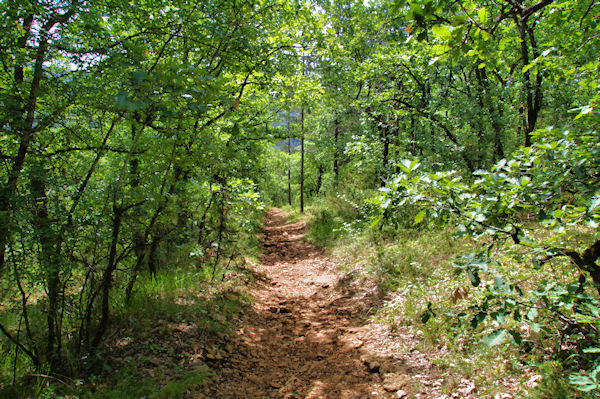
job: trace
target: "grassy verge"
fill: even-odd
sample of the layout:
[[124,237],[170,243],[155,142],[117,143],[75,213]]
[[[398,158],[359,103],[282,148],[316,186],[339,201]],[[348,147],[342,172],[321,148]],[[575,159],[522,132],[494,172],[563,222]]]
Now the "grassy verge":
[[[346,271],[376,279],[387,298],[383,307],[374,310],[373,317],[379,321],[389,324],[392,329],[405,329],[418,338],[418,347],[406,347],[406,352],[417,350],[428,355],[445,379],[441,390],[448,393],[454,392],[461,380],[468,380],[475,384],[477,397],[487,398],[508,397],[533,398],[598,398],[598,391],[586,392],[577,391],[569,384],[568,377],[571,360],[558,357],[561,344],[559,335],[523,330],[524,341],[520,346],[508,341],[492,346],[485,345],[483,341],[498,325],[493,322],[480,323],[473,327],[472,322],[478,311],[476,307],[485,296],[485,280],[479,288],[474,288],[465,272],[458,273],[454,263],[460,256],[479,251],[487,243],[457,237],[452,225],[419,227],[407,223],[403,225],[369,228],[368,208],[356,206],[356,201],[335,197],[311,204],[310,237],[316,244],[326,246]],[[573,277],[565,275],[570,269],[557,264],[550,270],[533,270],[529,262],[517,249],[509,247],[504,252],[496,254],[502,259],[506,274],[518,275],[526,282],[532,283],[551,277],[559,280]],[[406,220],[414,220],[408,214]],[[552,315],[544,315],[551,321]],[[547,345],[540,344],[542,338]]]
[[[0,336],[2,377],[0,381],[0,398],[13,399],[29,398],[112,399],[177,399],[190,397],[191,393],[200,391],[211,382],[211,358],[219,344],[220,339],[230,333],[229,326],[250,300],[245,287],[254,279],[250,267],[259,251],[258,237],[247,236],[238,245],[239,251],[245,250],[244,254],[222,260],[215,270],[210,258],[203,264],[186,249],[175,251],[155,276],[141,272],[129,301],[125,300],[125,286],[128,280],[127,273],[117,273],[111,297],[111,321],[101,351],[92,358],[81,359],[82,368],[75,377],[50,376],[43,372],[32,372],[31,365],[24,364],[23,354],[15,359],[14,348]],[[10,313],[3,314],[5,321]]]
[[245,274],[232,271],[228,274],[236,276],[216,283],[203,278],[202,271],[190,270],[179,270],[160,274],[153,278],[144,278],[130,303],[119,310],[105,355],[104,372],[92,378],[93,388],[86,387],[76,392],[79,398],[135,398],[144,397],[156,399],[183,398],[189,393],[199,390],[203,386],[210,383],[211,374],[209,365],[205,361],[205,348],[211,345],[213,337],[228,333],[228,326],[247,302],[248,298],[243,289]]
[[225,278],[210,282],[206,271],[193,268],[185,268],[161,271],[155,276],[141,276],[129,304],[123,298],[115,297],[111,326],[102,352],[92,361],[87,362],[90,368],[82,371],[78,379],[51,377],[42,374],[24,376],[16,380],[14,385],[7,384],[0,392],[0,397],[5,398],[138,399],[179,399],[189,397],[191,393],[199,391],[211,381],[210,351],[220,337],[229,333],[229,325],[249,302],[249,297],[244,288],[252,277],[244,267],[230,267],[227,271],[218,270]]

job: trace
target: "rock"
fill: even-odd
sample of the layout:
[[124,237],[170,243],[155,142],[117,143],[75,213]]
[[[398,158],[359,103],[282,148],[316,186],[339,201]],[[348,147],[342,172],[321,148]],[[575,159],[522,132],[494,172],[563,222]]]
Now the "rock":
[[277,314],[290,314],[291,312],[292,311],[285,307],[274,306],[270,306],[268,310],[269,310],[269,312]]
[[258,376],[251,374],[250,374],[247,376],[248,380],[257,385],[262,385],[263,383],[263,382]]
[[396,392],[396,398],[399,399],[406,398],[408,395],[409,394],[405,391],[401,389]]
[[374,373],[378,373],[381,367],[381,363],[376,359],[375,359],[368,357],[363,357],[361,360],[366,367],[369,372]]
[[361,394],[348,389],[347,389],[340,391],[340,395],[339,398],[342,399],[359,399],[362,397]]
[[354,349],[357,349],[364,345],[364,342],[360,340],[356,340],[351,342],[350,347]]
[[409,383],[411,379],[409,375],[401,374],[390,373],[384,375],[383,386],[386,391],[391,392],[398,391]]

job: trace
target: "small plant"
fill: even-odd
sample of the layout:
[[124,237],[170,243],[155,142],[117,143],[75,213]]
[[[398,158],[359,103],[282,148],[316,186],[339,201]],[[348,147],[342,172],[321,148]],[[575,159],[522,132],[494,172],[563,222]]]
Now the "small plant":
[[[575,356],[578,360],[576,367],[587,367],[583,376],[573,376],[570,380],[579,390],[597,390],[596,365],[589,357],[595,353],[599,341],[600,311],[600,266],[596,263],[600,256],[600,241],[597,230],[600,219],[600,199],[596,184],[600,169],[596,154],[598,150],[594,136],[577,137],[566,131],[563,135],[550,130],[537,133],[536,143],[515,153],[513,159],[500,161],[488,171],[477,171],[475,181],[469,182],[456,172],[422,172],[419,161],[403,161],[398,165],[401,170],[372,202],[379,205],[380,211],[375,223],[396,219],[405,206],[422,208],[413,218],[418,225],[439,220],[458,223],[458,236],[471,236],[478,242],[481,250],[460,257],[454,264],[458,273],[465,273],[476,292],[468,309],[457,315],[458,319],[468,317],[470,326],[474,331],[484,325],[484,342],[489,346],[499,346],[509,341],[516,345],[536,344],[545,349],[550,344],[561,357]],[[435,302],[421,314],[423,322],[427,322],[436,316]],[[520,265],[529,262],[533,267],[526,271]],[[548,271],[549,263],[556,268]],[[573,281],[572,274],[580,276]],[[556,270],[566,270],[563,275]]]
[[600,389],[600,365],[582,374],[572,374],[569,376],[569,380],[578,390],[586,392]]

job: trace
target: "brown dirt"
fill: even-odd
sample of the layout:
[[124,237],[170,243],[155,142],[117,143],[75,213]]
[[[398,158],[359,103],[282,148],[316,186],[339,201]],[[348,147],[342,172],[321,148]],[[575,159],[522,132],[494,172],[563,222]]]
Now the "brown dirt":
[[436,380],[429,361],[414,350],[408,353],[397,350],[394,345],[414,338],[392,334],[388,327],[369,320],[369,311],[382,302],[375,284],[342,275],[333,262],[324,252],[304,240],[306,227],[303,221],[287,222],[287,215],[279,210],[267,211],[262,241],[263,251],[261,262],[254,270],[258,282],[251,288],[252,306],[242,313],[237,323],[235,334],[228,336],[221,346],[225,348],[215,355],[209,355],[206,360],[216,374],[214,383],[207,387],[201,395],[210,398],[383,398],[428,397],[436,389],[430,385]]
[[[448,352],[444,345],[426,353],[419,351],[420,332],[411,326],[378,323],[374,315],[387,303],[403,300],[401,293],[392,293],[383,299],[376,283],[356,272],[342,273],[334,261],[321,250],[305,240],[306,228],[304,221],[287,222],[288,215],[276,209],[267,212],[262,239],[263,253],[260,264],[231,270],[223,284],[207,284],[204,290],[175,298],[165,309],[177,308],[178,312],[166,311],[158,312],[149,326],[132,315],[112,332],[105,357],[112,371],[91,390],[109,391],[117,384],[117,391],[127,388],[123,382],[149,389],[161,398],[172,397],[170,386],[184,386],[184,399],[261,399],[265,398],[344,399],[398,398],[417,399],[476,399],[484,397],[507,399],[522,397],[518,376],[502,378],[496,394],[481,393],[472,380],[440,369],[433,364]],[[213,376],[209,381],[195,383],[187,379],[208,372]],[[540,376],[527,370],[528,387],[535,385]],[[250,301],[243,300],[245,289],[249,289]],[[140,397],[149,397],[140,391]]]

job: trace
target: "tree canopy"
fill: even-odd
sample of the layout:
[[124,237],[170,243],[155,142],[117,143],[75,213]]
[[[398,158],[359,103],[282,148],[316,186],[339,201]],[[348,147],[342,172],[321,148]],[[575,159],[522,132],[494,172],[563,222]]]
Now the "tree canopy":
[[[206,278],[215,278],[218,270],[244,251],[244,237],[252,237],[264,206],[295,202],[345,190],[370,190],[370,199],[360,205],[373,225],[455,223],[461,235],[471,235],[482,241],[482,251],[456,261],[475,287],[481,285],[483,273],[492,275],[487,296],[475,305],[472,326],[493,318],[498,324],[488,341],[496,345],[508,337],[520,345],[522,331],[502,323],[509,317],[538,326],[540,305],[578,332],[571,335],[581,354],[597,353],[600,304],[600,236],[600,136],[597,131],[600,106],[600,5],[594,1],[511,0],[317,1],[251,0],[187,1],[60,0],[8,1],[0,3],[0,328],[4,340],[26,356],[31,367],[74,376],[84,367],[94,368],[117,301],[129,301],[141,273],[154,275],[177,258],[207,271]],[[572,267],[572,281],[558,282],[549,277],[527,292],[491,250],[508,242],[527,247],[532,267],[543,268],[564,257]],[[589,373],[572,381],[582,389],[598,389],[598,360],[586,355]]]

